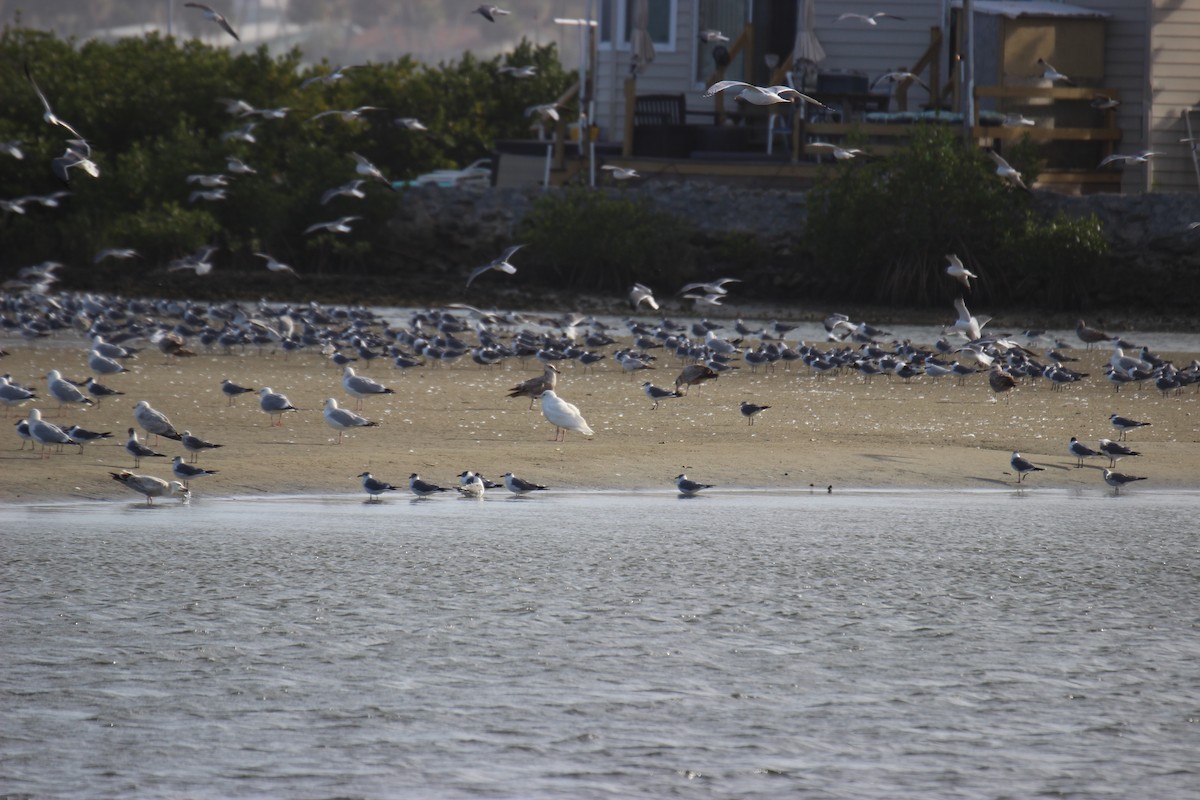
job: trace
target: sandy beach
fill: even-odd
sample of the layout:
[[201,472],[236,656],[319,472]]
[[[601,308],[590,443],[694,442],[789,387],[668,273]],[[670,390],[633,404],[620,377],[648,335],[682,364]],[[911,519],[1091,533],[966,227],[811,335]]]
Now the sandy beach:
[[[7,411],[8,439],[0,453],[0,503],[19,504],[61,500],[131,500],[136,497],[111,479],[108,472],[134,468],[124,446],[136,402],[146,400],[182,429],[225,446],[202,453],[198,464],[219,473],[192,483],[193,494],[228,497],[286,494],[361,494],[359,474],[365,470],[406,489],[410,472],[447,487],[468,468],[498,481],[505,471],[558,489],[670,490],[677,473],[726,488],[793,490],[875,488],[979,489],[1017,485],[1008,460],[1015,449],[1046,470],[1026,477],[1025,486],[1107,491],[1101,472],[1108,459],[1092,458],[1079,470],[1065,448],[1072,435],[1094,448],[1099,438],[1118,438],[1107,418],[1114,413],[1153,423],[1130,434],[1129,444],[1143,455],[1122,459],[1118,470],[1148,478],[1126,491],[1200,488],[1200,394],[1193,388],[1165,398],[1151,385],[1115,391],[1102,375],[1110,350],[1074,351],[1084,360],[1072,366],[1092,376],[1056,392],[1042,379],[997,398],[981,373],[960,386],[951,379],[877,377],[869,382],[851,372],[818,377],[802,365],[755,372],[744,366],[654,409],[640,387],[645,379],[669,388],[682,366],[670,356],[661,356],[656,369],[627,374],[609,357],[586,372],[576,361],[563,365],[557,394],[579,407],[596,434],[591,439],[572,433],[555,443],[553,428],[527,398],[506,398],[508,388],[542,371],[534,359],[482,369],[466,358],[457,363],[398,370],[386,358],[358,368],[395,392],[366,400],[362,414],[380,425],[348,432],[341,444],[320,413],[327,397],[353,408],[338,369],[317,352],[245,351],[169,360],[150,346],[129,364],[133,372],[103,378],[103,383],[126,393],[92,408],[64,408],[47,399],[45,373],[54,368],[73,380],[88,377],[86,340],[67,333],[48,341],[7,340],[2,370],[44,398]],[[113,432],[113,439],[45,457],[21,444],[12,426],[35,407],[54,424]],[[229,406],[219,386],[224,377],[248,387],[273,387],[299,408],[274,428],[252,393]],[[170,458],[186,454],[177,442],[150,437],[148,443],[166,458],[146,458],[137,472],[171,479]],[[737,408],[743,399],[771,407],[749,425]],[[1162,353],[1183,366],[1194,356]]]

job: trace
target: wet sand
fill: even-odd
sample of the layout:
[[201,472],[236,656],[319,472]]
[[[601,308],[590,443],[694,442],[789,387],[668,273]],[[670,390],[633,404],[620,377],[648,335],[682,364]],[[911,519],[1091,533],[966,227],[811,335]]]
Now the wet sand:
[[[176,427],[225,446],[202,454],[198,465],[220,472],[192,483],[195,496],[362,493],[357,475],[365,470],[405,490],[410,472],[449,487],[463,469],[477,471],[498,482],[505,471],[559,489],[671,490],[676,474],[724,487],[786,490],[876,488],[979,489],[1017,485],[1008,463],[1014,449],[1046,469],[1025,478],[1024,485],[1112,492],[1101,480],[1108,459],[1093,458],[1080,470],[1065,449],[1072,435],[1094,448],[1101,437],[1118,438],[1108,419],[1112,412],[1153,423],[1130,434],[1128,443],[1143,455],[1118,462],[1118,471],[1147,477],[1126,491],[1200,488],[1200,395],[1195,388],[1164,398],[1152,385],[1115,391],[1102,375],[1109,351],[1076,351],[1084,360],[1072,366],[1092,376],[1057,393],[1041,379],[997,398],[981,373],[960,386],[953,380],[876,378],[869,382],[850,372],[818,378],[803,366],[726,374],[654,409],[640,387],[645,380],[670,388],[681,366],[672,358],[662,358],[658,368],[626,375],[610,357],[586,372],[574,361],[563,366],[557,394],[578,406],[596,434],[590,439],[571,433],[556,444],[553,428],[527,398],[506,398],[508,388],[543,371],[536,360],[483,369],[469,361],[400,371],[383,358],[360,370],[396,392],[366,400],[363,413],[380,426],[348,432],[341,444],[320,413],[326,397],[354,406],[341,384],[341,371],[315,352],[291,354],[252,351],[169,360],[150,347],[131,363],[132,373],[106,377],[101,382],[127,393],[92,408],[62,409],[44,399],[9,410],[0,452],[0,502],[18,504],[67,499],[135,500],[107,473],[134,467],[123,447],[135,404],[142,399],[169,416]],[[0,368],[46,397],[45,375],[51,368],[79,381],[88,377],[85,343],[69,338],[39,345],[9,339]],[[36,406],[53,423],[113,432],[113,439],[42,458],[38,452],[22,451],[12,425]],[[303,411],[286,414],[282,427],[272,427],[254,395],[243,395],[230,408],[219,387],[223,378],[251,387],[271,386]],[[149,437],[149,444],[167,457],[145,459],[136,471],[170,479],[170,459],[185,452],[177,442]],[[737,408],[742,400],[772,406],[749,425]],[[1193,354],[1161,354],[1183,365]]]

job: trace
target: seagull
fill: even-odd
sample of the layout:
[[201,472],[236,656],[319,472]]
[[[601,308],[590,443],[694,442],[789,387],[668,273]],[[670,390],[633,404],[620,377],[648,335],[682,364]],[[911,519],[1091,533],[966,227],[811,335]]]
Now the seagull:
[[701,383],[710,380],[714,380],[718,378],[718,373],[709,366],[701,364],[692,364],[684,367],[677,378],[674,384],[677,391],[681,385],[685,387],[685,396],[692,385]]
[[341,110],[336,109],[324,111],[310,117],[309,121],[314,121],[327,116],[334,115],[340,115],[343,121],[350,122],[360,119],[364,113],[374,110],[386,110],[385,108],[365,105],[353,109]]
[[189,194],[188,203],[191,204],[200,199],[208,201],[218,201],[227,199],[226,190],[221,188],[206,190],[198,190],[194,191]]
[[234,156],[226,156],[226,170],[235,174],[256,174],[256,170],[248,165],[240,159]]
[[528,379],[510,389],[507,397],[527,396],[531,398],[529,409],[532,410],[534,400],[540,398],[543,392],[554,389],[556,385],[557,375],[560,374],[558,369],[551,364],[546,363],[543,375]]
[[85,444],[99,440],[107,439],[112,437],[112,432],[96,432],[85,429],[77,425],[73,425],[63,430],[80,448],[80,453],[82,453],[82,449]]
[[68,141],[64,154],[51,160],[51,170],[60,181],[66,185],[70,185],[70,169],[81,168],[92,177],[98,177],[100,173],[99,167],[91,158],[91,148],[86,142],[80,139],[73,139]]
[[183,482],[185,489],[190,487],[190,480],[217,474],[218,470],[209,470],[184,462],[183,457],[178,455],[174,457],[172,464],[172,471],[176,478]]
[[981,338],[983,328],[992,318],[986,315],[977,316],[970,314],[961,295],[954,300],[954,305],[958,313],[958,317],[952,325],[953,329],[965,335],[970,342]]
[[1149,422],[1142,422],[1120,416],[1116,414],[1112,414],[1109,419],[1112,426],[1118,430],[1120,434],[1117,441],[1125,441],[1128,431],[1151,425]]
[[526,108],[525,112],[525,116],[530,117],[537,115],[544,117],[556,122],[561,118],[558,111],[559,105],[556,101],[551,103],[537,104]]
[[1069,77],[1061,73],[1043,59],[1039,58],[1036,62],[1043,67],[1041,78],[1048,81],[1060,81],[1068,85],[1073,86],[1077,85]]
[[1013,451],[1010,462],[1012,469],[1018,473],[1018,483],[1021,483],[1026,474],[1038,471],[1044,471],[1044,468],[1035,465],[1020,455],[1019,452]]
[[283,414],[289,412],[296,412],[300,410],[292,405],[285,395],[281,393],[276,393],[269,387],[264,387],[259,390],[261,410],[269,416],[272,426],[281,427]]
[[[43,106],[44,111],[43,116],[44,121],[53,126],[58,126],[64,128],[72,134],[75,140],[82,142],[86,142],[85,138],[68,123],[57,116],[50,105],[44,94],[40,89],[29,68],[28,63],[24,64],[24,71],[27,78],[30,82]],[[90,146],[88,149],[90,155]]]
[[1010,112],[1005,115],[1001,123],[1002,127],[1036,127],[1036,121],[1021,114],[1016,112]]
[[510,264],[508,260],[519,250],[526,245],[523,244],[512,246],[506,249],[503,254],[489,263],[472,271],[465,286],[469,287],[476,278],[490,270],[500,271],[511,275],[517,272],[516,267]]
[[498,73],[506,73],[515,78],[529,78],[535,76],[537,69],[536,65],[523,65],[521,66],[508,65],[498,68]]
[[129,248],[107,248],[98,252],[94,258],[92,263],[97,264],[109,258],[121,259],[122,260],[141,256],[136,250]]
[[1142,164],[1147,163],[1154,157],[1161,154],[1153,151],[1141,151],[1132,155],[1112,154],[1107,156],[1101,161],[1097,167],[1099,169],[1111,164],[1117,163],[1128,164]]
[[223,379],[221,389],[228,399],[227,406],[233,406],[235,398],[239,395],[256,391],[255,389],[241,386],[227,379]]
[[128,429],[128,438],[124,448],[134,459],[134,468],[140,467],[140,459],[150,457],[165,457],[164,455],[155,451],[151,448],[139,441],[136,429],[132,427]]
[[699,32],[698,37],[700,42],[705,43],[726,43],[730,42],[730,38],[719,31],[715,30],[704,30]]
[[320,230],[324,230],[333,233],[348,233],[352,231],[350,223],[362,219],[362,216],[345,216],[336,220],[311,224],[303,233],[307,234]]
[[469,470],[461,473],[457,476],[460,481],[457,490],[464,496],[481,499],[484,495],[486,487],[481,475]]
[[153,476],[135,474],[128,471],[121,472],[109,472],[112,478],[133,491],[146,497],[148,506],[152,504],[152,498],[167,495],[181,495],[184,499],[191,494],[182,483],[176,480],[169,482]]
[[601,167],[602,170],[609,172],[614,181],[623,181],[642,177],[635,168],[616,165],[606,164]]
[[640,283],[634,283],[629,292],[629,300],[635,311],[642,303],[646,303],[651,309],[658,310],[660,306],[653,296],[652,290]]
[[1133,482],[1146,479],[1145,477],[1139,476],[1134,476],[1116,472],[1109,468],[1105,468],[1103,476],[1105,482],[1110,486],[1114,487],[1115,493],[1119,495],[1120,488],[1125,485]]
[[748,401],[742,401],[739,407],[741,414],[748,419],[748,425],[754,425],[755,416],[772,407],[771,406],[754,404]]
[[870,86],[871,90],[875,90],[881,83],[900,84],[905,84],[915,82],[927,91],[932,91],[926,83],[922,81],[918,75],[912,72],[903,70],[897,70],[885,73],[876,79]]
[[0,376],[0,402],[4,403],[6,407],[6,417],[8,408],[16,406],[31,399],[37,399],[35,392],[19,385],[11,383],[8,377],[4,376]]
[[249,122],[238,128],[232,131],[223,132],[219,137],[221,141],[238,141],[251,144],[255,143],[257,140],[253,133],[254,128],[259,124],[255,122]]
[[209,442],[200,438],[185,430],[182,434],[181,443],[185,449],[192,455],[190,461],[194,464],[198,459],[199,453],[206,449],[213,449],[223,447],[223,445]]
[[945,268],[945,273],[963,284],[967,291],[970,291],[970,279],[979,277],[966,269],[962,262],[956,254],[947,254],[946,257],[950,264]]
[[860,155],[865,155],[866,151],[856,148],[845,148],[831,143],[823,142],[807,142],[803,144],[804,152],[816,155],[832,155],[835,160],[840,161],[850,160]]
[[1030,191],[1023,181],[1021,173],[1015,169],[1000,155],[994,151],[988,150],[988,155],[995,163],[997,166],[995,173],[1012,185],[1026,191]]
[[197,183],[202,186],[207,188],[224,187],[230,185],[227,176],[219,174],[193,174],[186,177],[185,182],[189,184]]
[[797,99],[817,106],[821,108],[828,108],[823,103],[790,87],[784,86],[761,87],[743,81],[729,80],[724,80],[713,83],[701,97],[708,98],[728,89],[742,87],[741,91],[737,96],[754,105],[763,106],[792,102]]
[[707,294],[716,295],[725,295],[728,291],[725,287],[726,284],[734,282],[742,282],[741,279],[728,277],[724,277],[717,280],[709,282],[695,282],[686,284],[678,290],[677,294],[681,294],[695,290],[701,290]]
[[353,151],[350,155],[356,162],[355,172],[358,174],[385,184],[390,190],[397,191],[390,180],[389,181],[375,165],[363,156]]
[[425,132],[429,130],[419,119],[410,117],[402,117],[394,119],[394,123],[398,126],[405,129],[420,132]]
[[21,149],[19,140],[9,140],[7,141],[0,141],[0,153],[6,154],[18,160],[24,159],[24,153]]
[[546,490],[546,486],[530,482],[516,476],[510,471],[503,475],[504,484],[508,490],[518,497],[525,495],[533,491],[542,490]]
[[594,435],[594,431],[589,427],[577,406],[559,398],[553,390],[547,389],[541,394],[541,404],[544,418],[556,427],[556,436],[555,441],[565,441],[566,431],[573,431],[589,437]]
[[651,382],[647,381],[642,384],[645,393],[653,402],[652,410],[656,410],[662,400],[670,398],[677,398],[682,396],[678,390],[668,390],[653,386]]
[[1100,110],[1116,109],[1122,102],[1103,93],[1096,93],[1090,103],[1090,107]]
[[999,363],[994,363],[991,368],[988,378],[990,388],[997,394],[1002,394],[1011,390],[1016,386],[1016,380],[1012,375],[1001,367]]
[[368,493],[368,502],[372,502],[382,494],[388,491],[397,491],[398,487],[374,477],[368,470],[357,476],[362,479],[362,483],[363,489]]
[[853,13],[842,13],[834,22],[839,22],[850,19],[858,21],[871,26],[878,26],[878,19],[888,18],[906,22],[906,18],[897,16],[886,12],[878,12],[868,15]]
[[332,428],[338,431],[338,437],[337,444],[341,444],[344,431],[359,427],[377,427],[379,423],[368,419],[353,412],[348,409],[339,408],[337,401],[333,398],[328,398],[325,402],[323,413],[324,420]]
[[425,481],[421,479],[418,474],[414,472],[410,476],[410,490],[420,498],[426,498],[436,493],[448,491],[447,489]]
[[1085,458],[1099,456],[1101,453],[1088,447],[1082,443],[1075,437],[1071,437],[1068,446],[1069,453],[1077,459],[1076,467],[1081,469]]
[[59,402],[59,409],[68,404],[76,404],[95,405],[95,401],[88,397],[73,383],[62,378],[59,370],[50,370],[47,374],[48,393]]
[[78,445],[64,430],[53,424],[42,420],[40,411],[35,408],[30,410],[27,420],[31,440],[35,443],[42,445],[42,458],[46,457],[46,447],[67,444]]
[[255,252],[254,255],[266,260],[265,266],[269,271],[277,273],[284,273],[296,278],[300,277],[291,266],[278,261],[272,256],[268,254]]
[[676,476],[675,481],[676,486],[681,495],[685,497],[694,497],[702,490],[714,487],[713,485],[698,483],[687,478],[686,474],[681,473],[680,475]]
[[1099,440],[1099,452],[1110,459],[1109,467],[1115,467],[1116,462],[1122,458],[1128,456],[1133,457],[1140,456],[1141,453],[1133,450],[1126,446],[1111,440],[1103,438]]
[[360,188],[364,185],[365,181],[360,179],[355,179],[343,185],[330,189],[323,193],[320,203],[324,205],[336,196],[343,196],[360,199],[365,197],[365,192]]
[[98,408],[104,397],[121,396],[126,393],[107,386],[96,381],[93,377],[90,376],[83,384],[89,395],[96,399],[96,404]]
[[369,377],[357,375],[354,368],[348,365],[344,367],[342,383],[346,392],[356,399],[356,409],[361,410],[364,398],[385,394],[395,394],[394,390],[386,387]]
[[240,38],[225,17],[209,6],[201,3],[193,2],[185,2],[184,6],[201,10],[207,20],[214,22],[235,39],[240,42]]
[[471,13],[480,15],[487,20],[494,23],[496,16],[508,15],[512,12],[494,5],[481,5]]
[[1093,344],[1104,341],[1111,341],[1119,338],[1110,335],[1102,330],[1088,326],[1083,319],[1077,320],[1076,330],[1077,336],[1087,345],[1087,349],[1091,349]]
[[136,422],[149,433],[181,442],[182,436],[171,423],[167,416],[151,407],[148,401],[143,400],[138,402],[134,408],[134,417]]
[[345,71],[351,69],[358,68],[359,65],[340,65],[329,74],[321,75],[315,75],[302,81],[299,88],[302,90],[315,83],[324,83],[329,84],[341,80],[346,77]]

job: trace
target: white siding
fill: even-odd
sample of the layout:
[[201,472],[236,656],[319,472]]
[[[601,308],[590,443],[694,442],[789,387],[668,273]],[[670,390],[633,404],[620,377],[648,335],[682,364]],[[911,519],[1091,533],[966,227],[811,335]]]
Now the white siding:
[[[1149,47],[1151,55],[1151,72],[1149,84],[1152,100],[1149,117],[1152,132],[1148,149],[1163,153],[1151,162],[1152,190],[1167,192],[1196,192],[1199,187],[1189,146],[1178,141],[1187,135],[1181,112],[1200,103],[1200,0],[1153,0]],[[1192,117],[1193,131],[1200,136],[1200,112]]]

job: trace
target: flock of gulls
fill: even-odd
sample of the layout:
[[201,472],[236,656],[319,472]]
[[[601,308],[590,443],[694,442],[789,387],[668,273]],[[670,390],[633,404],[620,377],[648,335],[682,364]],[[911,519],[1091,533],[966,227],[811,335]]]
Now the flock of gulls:
[[[539,361],[543,372],[513,386],[507,396],[529,399],[555,431],[555,441],[596,435],[581,409],[561,394],[557,381],[564,364],[575,361],[584,372],[605,361],[626,375],[678,363],[673,385],[640,384],[652,410],[685,398],[692,387],[740,370],[804,369],[821,380],[850,374],[867,383],[877,377],[902,381],[947,380],[963,384],[979,375],[1004,402],[1019,385],[1045,381],[1053,391],[1067,391],[1080,381],[1101,379],[1072,368],[1071,342],[1045,341],[1045,332],[1023,331],[1025,341],[985,330],[991,318],[970,312],[964,299],[976,277],[955,254],[948,254],[945,275],[961,292],[954,302],[955,317],[930,346],[895,340],[888,331],[834,312],[824,319],[825,342],[811,344],[789,338],[796,326],[774,321],[756,328],[738,320],[728,326],[701,318],[690,323],[630,316],[622,329],[571,312],[538,320],[461,305],[416,312],[399,326],[364,308],[214,304],[54,292],[61,264],[51,261],[22,269],[0,294],[0,331],[19,341],[33,342],[55,335],[83,335],[89,376],[72,380],[62,368],[47,371],[43,390],[30,377],[0,376],[0,403],[9,408],[54,402],[57,412],[96,405],[133,392],[137,361],[139,349],[152,348],[169,360],[255,348],[283,353],[316,353],[341,369],[341,390],[351,402],[328,396],[320,413],[341,446],[347,432],[380,426],[364,412],[364,401],[394,393],[385,383],[360,372],[377,359],[403,371],[465,361],[487,368],[510,359]],[[177,425],[143,399],[134,405],[124,448],[136,470],[153,459],[170,459],[171,479],[125,470],[111,473],[112,479],[147,499],[190,495],[191,483],[220,473],[196,464],[203,453],[223,447]],[[1079,321],[1075,331],[1080,344],[1112,348],[1103,376],[1114,390],[1151,385],[1166,397],[1200,381],[1200,361],[1181,366]],[[1129,433],[1151,424],[1114,414],[1109,418],[1118,438],[1099,440],[1095,449],[1072,437],[1065,450],[1079,468],[1089,459],[1109,459],[1102,478],[1116,491],[1144,478],[1115,471],[1119,460],[1142,455],[1123,442]],[[45,459],[66,446],[82,448],[113,437],[111,432],[54,424],[35,406],[14,427]],[[26,65],[26,76],[41,102],[46,123],[67,136],[65,152],[50,165],[65,183],[76,169],[98,176],[86,137],[58,116]],[[499,485],[467,469],[449,489],[411,474],[407,489],[420,499],[451,491],[474,498],[501,486],[518,498],[547,488],[507,472]],[[272,427],[283,427],[285,416],[305,412],[272,386],[242,386],[226,378],[220,387],[230,406],[243,394],[253,394]],[[786,86],[761,87],[738,81],[719,81],[705,95],[732,90],[752,105],[818,101]],[[672,299],[692,303],[696,317],[725,302],[737,279],[730,277],[685,284]],[[323,194],[322,205],[340,196],[360,199],[368,181],[393,185],[369,159],[352,152],[356,178]],[[513,259],[525,245],[513,244],[492,261],[470,271],[464,288],[517,273]],[[190,175],[190,202],[222,200],[230,178],[223,174]],[[636,282],[626,296],[634,315],[662,309],[652,287]],[[168,267],[209,275],[213,248],[206,247]],[[772,406],[759,398],[745,398],[732,409],[752,427]],[[399,488],[367,471],[356,476],[371,502]],[[351,215],[309,226],[306,232],[348,233],[360,217]],[[186,2],[232,38],[239,38],[227,19],[210,5]],[[280,119],[289,109],[257,109],[230,99],[230,114]],[[1014,451],[1009,462],[1019,484],[1043,468]],[[34,201],[53,208],[64,192],[3,202],[12,214]],[[688,498],[712,487],[679,474],[674,481],[680,495]],[[351,121],[382,108],[364,107],[318,113]],[[295,270],[264,252],[256,254],[271,271],[298,277]],[[1023,188],[1020,175],[994,153],[998,176]],[[490,23],[510,13],[496,6],[480,6],[475,12]],[[875,25],[892,15],[843,15],[839,20]],[[95,259],[136,257],[130,248],[108,248]],[[555,103],[531,108],[526,114],[557,117]],[[232,175],[253,171],[232,155],[226,167]],[[158,453],[162,439],[178,443],[184,453]],[[305,82],[340,80],[347,66]],[[228,136],[253,141],[253,122]],[[532,67],[506,67],[516,78],[533,75]],[[898,73],[883,77],[893,83],[916,77]],[[718,32],[706,31],[710,41],[727,40]],[[405,120],[405,127],[420,128],[418,120]]]

